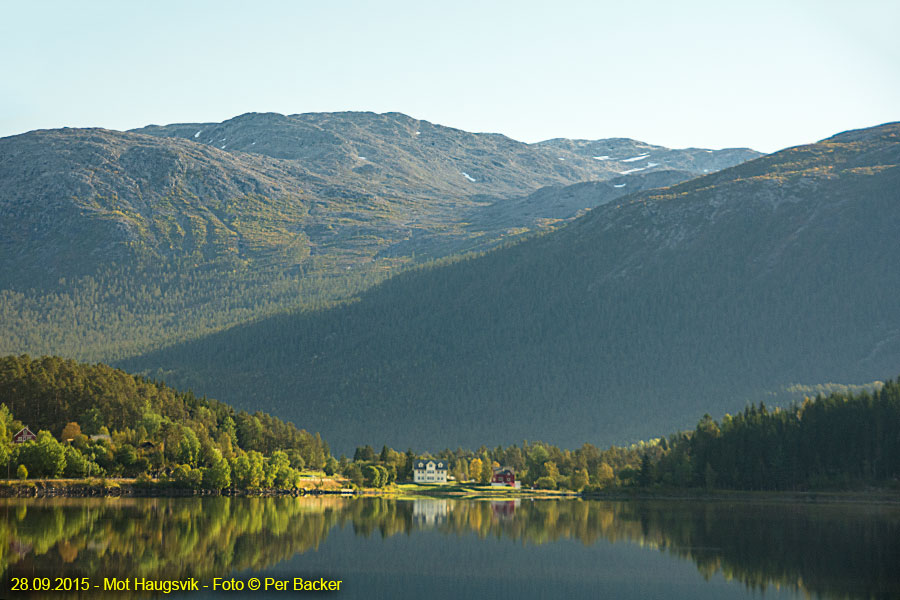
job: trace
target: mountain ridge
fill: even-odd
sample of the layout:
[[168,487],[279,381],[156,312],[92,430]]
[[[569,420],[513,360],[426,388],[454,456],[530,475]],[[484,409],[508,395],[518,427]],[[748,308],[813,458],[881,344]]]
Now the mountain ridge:
[[734,402],[769,400],[768,392],[798,381],[870,381],[894,373],[900,363],[900,272],[900,239],[892,232],[900,214],[900,124],[886,125],[794,148],[666,188],[639,192],[603,204],[556,231],[513,246],[431,270],[401,274],[362,294],[359,302],[323,313],[278,317],[126,363],[127,367],[192,386],[210,385],[219,397],[233,394],[280,414],[304,414],[339,447],[353,440],[396,445],[450,446],[507,443],[537,436],[564,446],[629,442],[689,424],[684,415],[741,410]]
[[[688,171],[662,171],[669,159],[627,177],[599,196],[563,191],[563,185],[616,171],[591,159],[581,159],[590,169],[568,165],[551,152],[495,134],[472,134],[395,114],[322,113],[294,116],[245,114],[220,124],[156,126],[130,132],[93,129],[40,130],[0,140],[0,352],[64,355],[83,360],[113,360],[283,310],[319,306],[346,299],[367,286],[417,263],[463,252],[478,252],[564,223],[589,208],[661,178],[668,182],[693,176]],[[670,150],[673,162],[694,160]]]
[[[517,195],[548,185],[557,185],[615,176],[630,165],[615,160],[601,161],[547,142],[528,144],[497,133],[474,133],[435,124],[399,113],[348,112],[334,113],[307,113],[288,115],[273,113],[247,113],[218,124],[204,123],[149,126],[132,131],[164,136],[191,137],[201,134],[197,139],[230,147],[228,140],[238,134],[237,142],[242,150],[295,160],[324,157],[332,159],[327,165],[334,173],[343,167],[342,175],[362,169],[367,175],[379,173],[379,154],[392,170],[421,177],[427,174],[431,185],[446,192],[499,196]],[[634,158],[638,148],[668,153],[664,167],[700,173],[759,156],[756,152],[745,148],[722,151],[696,150],[697,156],[685,156],[689,151],[670,149],[624,138],[615,138],[616,148],[626,154],[622,159]],[[272,129],[261,127],[245,138],[245,124],[273,121],[285,125],[275,143],[265,137]],[[399,151],[393,151],[373,140],[373,132],[381,134]],[[434,161],[451,166],[438,173],[433,165]],[[601,146],[611,140],[596,140],[589,143]],[[472,190],[460,185],[467,182],[474,185]],[[687,168],[699,159],[700,163],[695,169]]]

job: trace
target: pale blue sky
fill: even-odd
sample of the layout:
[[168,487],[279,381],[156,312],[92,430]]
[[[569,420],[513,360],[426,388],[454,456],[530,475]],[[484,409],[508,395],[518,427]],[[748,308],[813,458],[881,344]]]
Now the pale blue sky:
[[394,111],[465,130],[498,132],[528,143],[553,137],[589,138],[630,137],[673,147],[749,146],[766,151],[817,140],[840,131],[900,119],[900,1],[746,1],[490,2],[427,2],[255,1],[49,2],[0,0],[0,137],[40,128],[97,126],[123,130],[152,123],[220,121],[248,111],[303,112],[349,110]]

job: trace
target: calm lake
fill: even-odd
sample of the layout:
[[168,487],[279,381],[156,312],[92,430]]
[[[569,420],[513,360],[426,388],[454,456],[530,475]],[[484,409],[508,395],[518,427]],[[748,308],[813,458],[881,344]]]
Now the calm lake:
[[[900,598],[900,507],[888,505],[826,505],[737,502],[484,501],[439,499],[395,500],[380,498],[208,498],[172,499],[0,499],[0,598],[95,598],[182,597],[187,598],[294,597],[293,578],[341,580],[340,591],[321,594],[347,598],[607,598],[611,599],[846,598]],[[200,591],[169,594],[134,592],[134,579],[184,579],[198,578]],[[32,586],[42,586],[41,576],[52,586],[70,584],[73,577],[88,577],[92,589],[80,593],[73,591],[21,592],[10,589],[22,577]],[[246,587],[252,577],[290,582],[286,591],[249,592]],[[244,591],[212,592],[215,577],[240,580]],[[93,587],[117,577],[128,590],[101,593]]]

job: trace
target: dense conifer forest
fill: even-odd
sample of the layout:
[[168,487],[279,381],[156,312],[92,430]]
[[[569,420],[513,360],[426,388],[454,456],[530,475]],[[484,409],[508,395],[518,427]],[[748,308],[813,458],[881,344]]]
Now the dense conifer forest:
[[225,263],[196,270],[190,260],[144,261],[129,265],[109,264],[88,275],[60,279],[42,290],[9,288],[0,290],[0,353],[26,348],[33,354],[51,354],[91,361],[110,361],[122,359],[181,340],[190,339],[288,310],[302,312],[330,307],[384,279],[388,274],[383,265],[360,268],[336,274],[329,261],[310,259],[304,268],[287,269],[279,267]]
[[[522,484],[540,488],[596,491],[623,488],[778,490],[856,489],[870,486],[900,489],[900,382],[889,381],[871,391],[839,392],[807,399],[786,409],[769,410],[764,404],[747,406],[745,410],[716,421],[706,414],[694,429],[624,447],[614,446],[602,451],[588,442],[573,451],[537,441],[496,448],[442,450],[432,456],[450,461],[452,477],[461,482],[489,483],[493,467],[512,467]],[[392,478],[411,479],[412,450],[404,454],[384,446],[379,454],[370,446],[360,446],[351,460],[341,456],[339,469],[360,484],[378,481],[370,467],[385,468]]]

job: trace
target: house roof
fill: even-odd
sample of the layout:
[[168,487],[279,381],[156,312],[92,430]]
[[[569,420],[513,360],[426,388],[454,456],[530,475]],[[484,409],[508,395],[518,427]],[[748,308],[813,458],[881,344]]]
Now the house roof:
[[22,442],[36,439],[36,435],[27,427],[24,427],[18,432],[13,436],[13,440],[18,443]]
[[414,469],[426,469],[426,464],[433,461],[435,470],[442,471],[447,471],[449,467],[449,462],[444,459],[417,459],[414,463]]

